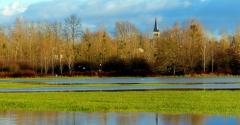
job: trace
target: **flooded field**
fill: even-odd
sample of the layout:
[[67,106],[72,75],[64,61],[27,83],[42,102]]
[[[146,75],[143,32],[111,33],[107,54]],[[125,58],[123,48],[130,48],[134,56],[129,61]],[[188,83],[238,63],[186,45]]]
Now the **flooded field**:
[[44,87],[26,88],[4,88],[0,89],[0,92],[76,92],[95,91],[135,91],[154,90],[240,90],[240,84],[195,84],[187,85],[178,83],[180,84],[178,85],[161,86],[155,85],[157,86],[100,86],[84,87],[86,86],[80,87],[79,86],[73,87],[67,87],[69,86],[61,87]]
[[207,78],[166,78],[148,77],[141,77],[143,78],[137,77],[122,78],[112,77],[107,77],[105,78],[46,78],[40,79],[42,78],[30,79],[1,79],[0,82],[12,82],[31,83],[39,83],[58,84],[81,84],[102,83],[145,83],[188,83],[210,83],[214,84],[219,83],[240,83],[240,78],[225,77]]
[[0,124],[9,125],[231,125],[240,125],[240,117],[230,116],[229,117],[225,116],[219,116],[199,115],[185,115],[187,114],[179,115],[172,115],[156,113],[88,113],[74,112],[76,113],[70,112],[0,112]]
[[[21,88],[0,88],[0,92],[52,92],[81,91],[121,91],[150,90],[240,90],[240,78],[157,78],[151,77],[149,78],[53,78],[45,79],[47,78],[39,79],[41,78],[31,79],[4,79],[0,80],[0,84],[3,83],[26,83],[37,84],[60,85],[67,85],[65,86],[57,86],[53,87],[51,86],[47,87],[43,87]],[[81,85],[94,84],[93,86],[66,86],[69,85],[73,85],[73,84],[77,85]],[[104,84],[108,84],[110,86],[104,86]],[[114,84],[118,84],[120,86],[114,86]],[[135,84],[143,84],[140,86]],[[158,85],[163,84],[165,85]]]

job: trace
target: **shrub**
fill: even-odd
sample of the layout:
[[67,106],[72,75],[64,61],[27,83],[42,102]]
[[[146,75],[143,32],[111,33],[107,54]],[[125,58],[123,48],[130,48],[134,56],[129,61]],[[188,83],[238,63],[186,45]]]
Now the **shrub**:
[[26,62],[20,62],[19,64],[18,62],[19,69],[22,70],[33,70],[33,68]]
[[9,68],[9,72],[14,73],[19,72],[20,68],[18,64],[14,63],[10,65]]
[[98,69],[98,66],[95,64],[90,62],[84,61],[80,61],[82,62],[78,62],[74,64],[73,71],[78,72],[86,72],[96,70]]
[[33,77],[37,76],[37,73],[32,70],[22,70],[24,71],[20,71],[13,73],[12,73],[11,77]]
[[1,78],[6,77],[10,77],[10,73],[8,72],[0,72],[0,76]]
[[128,68],[128,66],[127,66],[125,61],[122,59],[118,57],[110,57],[103,65],[102,70],[108,72],[122,72],[127,70]]
[[129,70],[131,74],[136,75],[142,75],[140,76],[144,75],[144,76],[151,72],[151,69],[149,64],[145,59],[141,58],[134,58],[130,60],[129,63]]

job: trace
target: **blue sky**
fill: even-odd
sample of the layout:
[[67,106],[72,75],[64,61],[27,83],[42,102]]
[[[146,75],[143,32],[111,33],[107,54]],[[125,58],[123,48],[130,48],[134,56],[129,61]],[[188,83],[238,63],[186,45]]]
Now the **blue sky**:
[[3,25],[8,24],[14,22],[16,17],[23,17],[29,20],[36,22],[45,22],[57,20],[62,20],[66,17],[72,14],[75,14],[81,17],[83,26],[88,27],[93,30],[97,29],[97,27],[104,26],[110,31],[113,31],[115,22],[119,20],[132,22],[144,32],[150,32],[153,27],[154,18],[157,17],[159,21],[159,27],[162,29],[171,26],[177,21],[183,24],[187,20],[195,18],[202,22],[205,28],[206,29],[216,34],[220,32],[225,31],[230,33],[236,30],[236,28],[240,23],[240,1],[238,0],[0,0],[0,24]]

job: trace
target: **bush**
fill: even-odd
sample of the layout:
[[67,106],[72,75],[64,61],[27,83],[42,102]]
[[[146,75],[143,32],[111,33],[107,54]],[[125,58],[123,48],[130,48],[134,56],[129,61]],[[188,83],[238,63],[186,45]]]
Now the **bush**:
[[112,57],[108,59],[103,65],[102,70],[108,72],[122,72],[126,71],[128,67],[127,68],[126,62],[122,59],[118,57]]
[[10,65],[9,68],[9,72],[14,73],[21,71],[20,70],[20,68],[18,64],[14,63]]
[[0,76],[1,78],[6,77],[10,77],[10,73],[8,72],[0,72]]
[[19,64],[18,62],[19,69],[22,70],[33,70],[33,68],[26,62],[20,62]]
[[95,70],[98,70],[98,68],[97,64],[91,63],[92,62],[83,61],[82,62],[78,62],[74,64],[73,71],[78,72],[87,72]]
[[144,76],[151,72],[151,68],[150,65],[145,59],[141,58],[134,58],[130,60],[129,63],[129,70],[132,75],[139,75]]
[[11,77],[33,77],[37,76],[37,73],[32,70],[26,70],[22,71],[19,71],[11,74]]

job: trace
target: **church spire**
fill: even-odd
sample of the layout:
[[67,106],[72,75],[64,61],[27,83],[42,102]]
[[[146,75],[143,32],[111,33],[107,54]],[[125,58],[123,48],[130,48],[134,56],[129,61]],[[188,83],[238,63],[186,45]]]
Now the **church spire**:
[[155,24],[153,32],[154,31],[155,32],[159,32],[157,20],[157,18],[155,18]]
[[160,36],[160,32],[158,28],[158,25],[157,18],[155,18],[155,23],[154,27],[153,32],[154,37],[159,37]]

